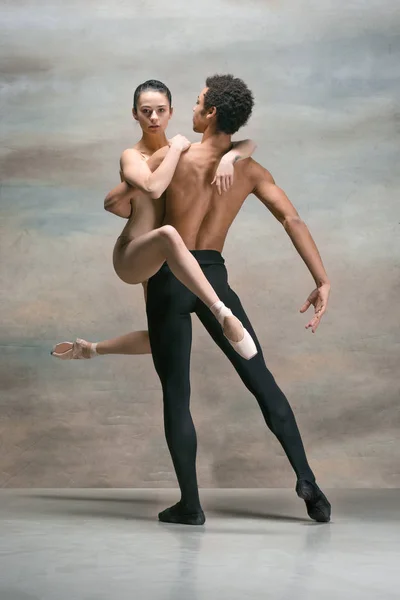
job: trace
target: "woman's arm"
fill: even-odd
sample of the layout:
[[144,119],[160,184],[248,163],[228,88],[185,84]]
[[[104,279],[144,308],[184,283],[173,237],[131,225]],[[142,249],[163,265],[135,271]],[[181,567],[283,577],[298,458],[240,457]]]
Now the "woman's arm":
[[222,157],[211,185],[215,183],[219,194],[220,194],[229,190],[233,183],[234,165],[237,161],[251,157],[257,146],[252,140],[247,139],[242,141],[232,143],[232,148]]
[[243,160],[252,156],[257,147],[256,143],[252,139],[247,139],[232,143],[232,149],[224,155],[223,159],[229,162],[235,163],[239,160]]
[[152,172],[147,164],[135,149],[129,149],[124,151],[120,160],[120,165],[124,180],[131,185],[136,187],[142,191],[149,194],[153,198],[159,198],[171,182],[174,173],[182,152],[186,150],[190,147],[190,143],[184,136],[178,135],[171,139],[170,147],[166,149],[164,159],[157,169]]

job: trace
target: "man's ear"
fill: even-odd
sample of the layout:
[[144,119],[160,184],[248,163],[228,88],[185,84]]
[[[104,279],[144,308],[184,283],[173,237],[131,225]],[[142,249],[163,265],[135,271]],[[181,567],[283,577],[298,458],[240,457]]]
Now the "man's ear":
[[211,119],[215,117],[216,117],[217,111],[216,107],[214,106],[207,109],[207,113],[206,118]]

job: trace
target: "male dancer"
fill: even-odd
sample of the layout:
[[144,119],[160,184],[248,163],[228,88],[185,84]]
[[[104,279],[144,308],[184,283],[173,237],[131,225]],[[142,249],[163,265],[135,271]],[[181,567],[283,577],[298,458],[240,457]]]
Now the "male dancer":
[[[166,194],[164,223],[172,226],[179,232],[188,248],[192,251],[223,303],[230,307],[256,341],[258,353],[248,361],[242,358],[232,349],[218,322],[225,317],[224,311],[213,313],[174,277],[166,264],[148,281],[147,313],[152,356],[163,388],[165,433],[181,492],[181,501],[159,514],[159,519],[165,522],[201,525],[206,521],[200,504],[195,464],[197,445],[196,434],[189,407],[190,397],[189,369],[191,346],[191,314],[195,312],[211,336],[232,363],[244,383],[258,402],[267,425],[279,440],[297,476],[296,493],[305,500],[309,517],[323,523],[330,520],[331,506],[318,486],[307,460],[299,431],[290,405],[266,366],[260,345],[238,297],[228,285],[227,273],[221,253],[230,226],[248,195],[254,193],[280,222],[313,276],[316,286],[301,309],[304,313],[313,303],[316,313],[306,327],[315,331],[326,308],[330,289],[330,284],[317,249],[308,229],[283,191],[276,185],[270,173],[254,160],[248,158],[236,164],[234,185],[221,197],[209,183],[221,157],[231,146],[231,135],[247,122],[253,108],[253,96],[243,81],[230,75],[209,77],[194,107],[193,130],[203,134],[202,142],[194,145],[182,156]],[[150,158],[148,163],[151,169],[157,168],[167,149],[161,149]]]

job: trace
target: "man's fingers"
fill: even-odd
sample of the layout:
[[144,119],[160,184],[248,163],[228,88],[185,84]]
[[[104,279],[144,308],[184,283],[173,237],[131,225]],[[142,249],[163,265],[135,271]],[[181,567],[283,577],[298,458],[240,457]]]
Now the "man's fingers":
[[309,308],[311,304],[310,300],[306,300],[306,301],[300,309],[300,312],[303,313]]
[[216,181],[216,175],[211,183],[212,186]]
[[218,194],[221,195],[221,181],[219,177],[218,176],[216,183]]
[[319,320],[318,318],[314,318],[304,327],[307,329],[312,328],[312,332],[314,333],[317,326],[318,326]]
[[314,316],[305,327],[307,329],[311,327],[312,329],[312,333],[315,333],[320,323],[322,317],[325,311],[325,307],[322,308],[317,310],[315,315]]
[[319,325],[321,320],[320,318],[316,318],[312,328],[312,334],[313,332],[314,334],[317,329]]

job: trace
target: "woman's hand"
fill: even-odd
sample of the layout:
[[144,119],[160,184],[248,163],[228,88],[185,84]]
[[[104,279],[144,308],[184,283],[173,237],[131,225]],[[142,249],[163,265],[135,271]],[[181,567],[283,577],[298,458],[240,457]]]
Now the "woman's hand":
[[211,184],[211,185],[216,184],[217,190],[219,195],[229,190],[233,184],[234,166],[236,162],[251,157],[257,146],[252,140],[247,139],[237,142],[233,142],[230,150],[223,156],[217,169],[216,174]]
[[233,183],[234,175],[234,170],[233,161],[223,156],[219,164],[214,178],[210,185],[215,184],[219,195],[222,195],[222,193],[228,191],[231,187]]
[[185,137],[179,134],[175,136],[169,141],[169,146],[176,149],[181,152],[187,151],[191,145],[191,142]]

